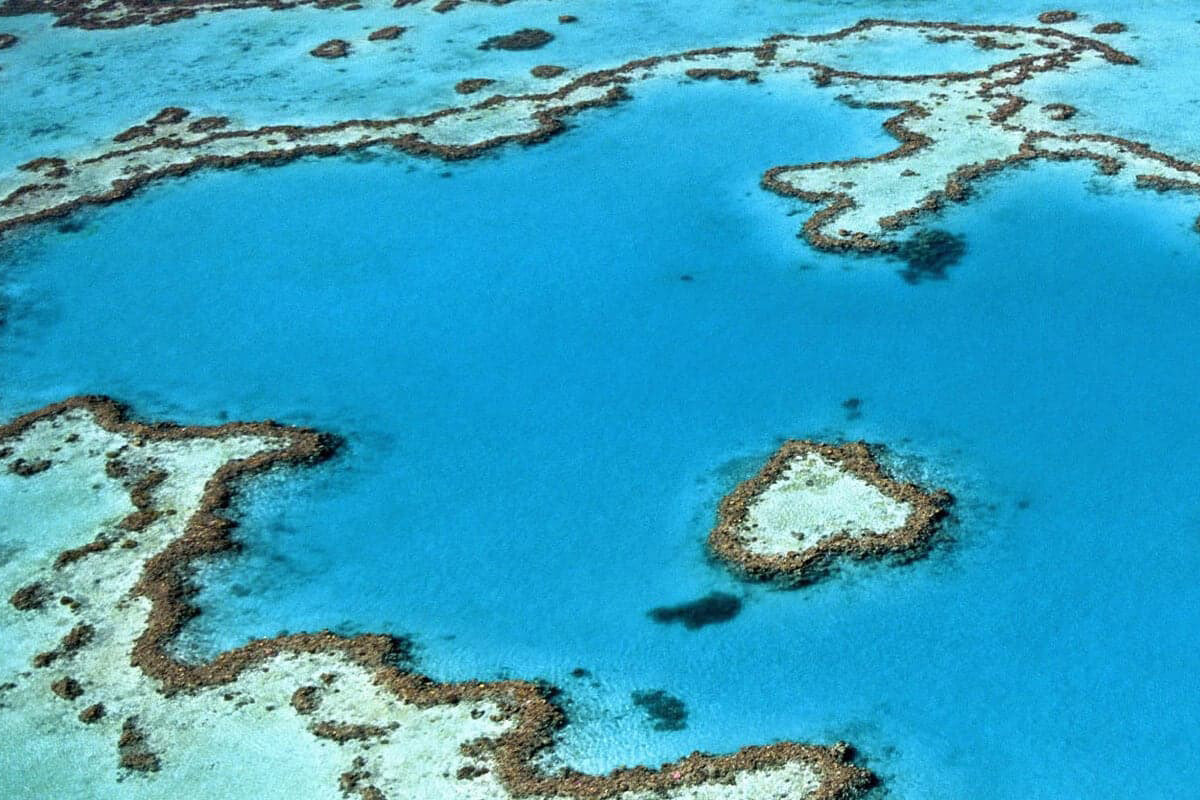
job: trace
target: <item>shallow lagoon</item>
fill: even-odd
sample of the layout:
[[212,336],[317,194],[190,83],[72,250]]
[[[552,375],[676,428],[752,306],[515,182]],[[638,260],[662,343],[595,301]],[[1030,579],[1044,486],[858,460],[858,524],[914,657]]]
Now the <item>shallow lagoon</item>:
[[[791,205],[756,188],[766,166],[885,150],[879,114],[831,106],[817,93],[798,103],[741,86],[689,86],[685,92],[641,91],[637,102],[586,116],[583,127],[544,146],[452,166],[389,157],[303,163],[286,169],[206,174],[158,187],[123,205],[79,215],[73,234],[47,227],[10,249],[3,298],[11,316],[0,349],[5,417],[76,392],[103,391],[132,402],[139,414],[193,421],[271,417],[337,431],[349,440],[339,461],[296,479],[274,478],[245,505],[244,556],[213,566],[189,646],[199,654],[283,629],[390,630],[415,636],[422,668],[439,677],[545,677],[563,686],[575,720],[561,757],[588,770],[782,738],[854,741],[898,797],[1058,797],[1181,794],[1199,778],[1194,749],[1197,571],[1195,362],[1200,343],[1192,313],[1200,296],[1194,204],[1151,195],[1089,193],[1087,167],[1038,167],[989,181],[981,198],[937,223],[968,237],[968,255],[945,282],[906,285],[889,261],[814,255],[795,239]],[[717,501],[785,436],[846,436],[893,443],[910,470],[960,495],[952,544],[913,566],[857,568],[800,593],[743,587],[705,558],[702,543]],[[745,609],[732,621],[695,631],[654,623],[645,612],[721,590],[745,595]],[[629,694],[660,687],[685,701],[686,730],[655,732]],[[862,418],[850,421],[841,403],[861,397]]]

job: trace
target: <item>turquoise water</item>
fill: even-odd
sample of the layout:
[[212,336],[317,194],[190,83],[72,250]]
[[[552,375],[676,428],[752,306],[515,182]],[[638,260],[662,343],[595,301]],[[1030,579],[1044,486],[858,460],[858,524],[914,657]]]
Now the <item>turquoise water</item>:
[[[988,180],[981,196],[936,221],[968,241],[967,255],[945,281],[906,285],[891,261],[815,254],[794,238],[804,208],[760,191],[757,180],[769,165],[878,153],[891,147],[878,113],[841,107],[816,89],[691,85],[637,89],[635,103],[582,116],[580,127],[550,143],[451,166],[386,154],[191,177],[156,187],[122,205],[79,213],[65,232],[52,225],[0,244],[0,416],[7,417],[81,391],[115,394],[145,416],[196,422],[268,418],[313,425],[347,437],[342,457],[316,471],[265,479],[242,505],[244,554],[206,567],[203,610],[182,644],[196,658],[278,630],[385,630],[413,636],[421,668],[439,678],[543,677],[563,686],[572,718],[557,757],[589,771],[780,739],[852,740],[895,798],[1123,797],[1189,797],[1200,777],[1196,762],[1200,505],[1195,498],[1200,433],[1193,422],[1200,350],[1197,200],[1105,191],[1086,166],[1036,166]],[[7,161],[93,140],[169,103],[260,118],[408,112],[452,84],[476,39],[565,10],[535,2],[499,11],[473,6],[442,18],[459,42],[429,74],[350,72],[310,59],[299,72],[266,62],[333,34],[396,20],[389,12],[217,15],[161,28],[100,34],[50,29],[46,17],[2,21],[25,40],[0,56],[0,103],[30,112],[0,120]],[[960,496],[947,542],[916,565],[858,567],[799,593],[745,586],[705,557],[703,545],[718,499],[788,435],[889,442],[906,472]],[[789,29],[822,30],[869,15],[1012,19],[1039,11],[922,3],[723,3],[692,12],[675,3],[629,6],[643,24],[622,36],[615,11],[595,9],[595,28],[555,29],[559,49],[512,56],[513,74],[544,60],[589,64]],[[1135,13],[1143,43],[1163,34],[1181,45],[1175,61],[1148,54],[1145,76],[1112,86],[1107,73],[1085,78],[1088,103],[1131,109],[1115,126],[1194,155],[1187,107],[1197,28],[1176,5],[1144,3]],[[693,631],[653,622],[645,612],[720,591],[740,595],[745,607],[734,620]],[[657,732],[630,694],[660,688],[686,703],[686,729]],[[198,45],[189,38],[205,30],[228,51],[171,72],[127,67]],[[21,69],[78,70],[80,47],[128,81],[88,73],[32,93]],[[445,32],[437,28],[387,47],[410,61]],[[862,417],[850,419],[841,403],[861,397]]]
[[[303,162],[288,169],[205,174],[161,186],[125,204],[80,215],[77,233],[45,228],[9,246],[3,297],[10,317],[0,352],[5,417],[74,392],[105,391],[132,402],[140,414],[196,421],[267,417],[315,425],[348,437],[340,459],[297,479],[272,478],[244,504],[243,556],[211,566],[186,648],[196,656],[282,629],[386,630],[414,635],[421,667],[437,677],[544,677],[563,685],[575,724],[565,735],[560,758],[590,770],[784,738],[854,741],[897,798],[1121,797],[1135,780],[1145,797],[1186,796],[1200,775],[1194,762],[1197,654],[1197,430],[1192,421],[1200,342],[1195,201],[1090,191],[1087,167],[1038,167],[995,178],[971,205],[953,208],[938,224],[968,237],[968,254],[944,282],[906,285],[890,261],[815,255],[795,240],[791,205],[756,188],[761,169],[778,162],[830,158],[888,148],[878,114],[825,105],[820,95],[784,98],[746,87],[705,85],[640,93],[639,102],[587,115],[585,125],[546,145],[452,166],[395,158]],[[909,472],[960,495],[949,543],[916,565],[859,567],[799,593],[743,586],[705,558],[702,544],[718,500],[785,436],[860,437],[893,444]],[[734,620],[695,631],[653,623],[645,611],[717,591],[741,594],[745,608]],[[655,731],[629,693],[663,688],[687,704],[685,731]],[[862,418],[848,420],[842,401],[862,398]]]

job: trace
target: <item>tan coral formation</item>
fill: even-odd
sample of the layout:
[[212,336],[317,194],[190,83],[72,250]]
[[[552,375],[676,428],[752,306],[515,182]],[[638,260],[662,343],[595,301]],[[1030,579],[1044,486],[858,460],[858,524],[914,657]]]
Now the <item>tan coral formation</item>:
[[[563,131],[569,116],[629,98],[629,86],[651,80],[719,78],[767,82],[806,76],[817,86],[837,92],[837,99],[858,107],[898,111],[883,126],[900,144],[884,154],[832,162],[774,166],[764,174],[763,187],[819,206],[803,225],[802,236],[819,249],[873,251],[894,249],[899,231],[949,202],[966,199],[971,181],[1009,166],[1036,160],[1090,159],[1108,176],[1149,175],[1176,189],[1200,190],[1200,165],[1169,156],[1144,144],[1070,126],[1066,103],[1052,104],[1044,114],[1018,91],[1045,74],[1133,66],[1137,59],[1098,40],[1056,28],[918,21],[866,20],[848,28],[818,36],[774,35],[755,45],[710,48],[636,60],[617,67],[564,77],[549,90],[516,95],[495,94],[473,105],[448,107],[419,116],[307,126],[275,125],[245,130],[202,125],[205,120],[138,123],[135,138],[121,146],[79,156],[35,159],[0,180],[0,231],[69,213],[82,204],[117,202],[151,181],[207,167],[232,167],[244,164],[278,165],[306,155],[332,155],[376,146],[450,160],[468,158],[504,144],[536,144]],[[922,74],[869,74],[836,66],[866,39],[910,37],[913,49],[965,38],[982,41],[1002,59],[983,69]],[[479,80],[470,80],[461,89],[478,89]]]
[[886,471],[872,448],[861,441],[837,445],[789,439],[771,456],[759,473],[736,487],[719,505],[717,522],[707,541],[712,552],[751,578],[778,580],[798,585],[820,578],[838,557],[875,558],[886,556],[914,556],[924,551],[954,498],[944,490],[926,490],[914,484],[896,480]]
[[402,26],[393,25],[383,27],[371,32],[367,38],[370,41],[391,41],[400,37],[407,29]]
[[[3,0],[0,4],[0,17],[50,13],[56,17],[56,25],[95,30],[114,29],[143,25],[161,25],[195,17],[199,14],[262,8],[279,11],[308,6],[323,9],[360,10],[363,6],[356,0],[176,0],[166,3],[155,0]],[[442,0],[432,7],[437,12],[451,11],[462,5],[465,0]],[[473,2],[495,6],[507,5],[515,0],[469,0]],[[393,7],[400,8],[417,4],[421,0],[395,0]]]
[[310,54],[315,57],[326,59],[334,59],[346,57],[349,53],[351,48],[350,42],[337,38],[325,41],[311,50]]
[[[439,683],[406,668],[403,643],[387,635],[340,636],[326,631],[257,640],[203,662],[181,660],[174,649],[180,629],[195,612],[189,604],[199,560],[232,549],[232,521],[223,515],[246,476],[283,465],[312,463],[329,456],[335,443],[315,432],[268,423],[191,427],[130,422],[119,405],[100,397],[80,397],[47,407],[0,428],[0,443],[22,458],[51,460],[53,466],[30,478],[0,476],[0,489],[19,501],[30,487],[76,488],[81,497],[110,510],[99,518],[100,538],[141,501],[161,512],[139,534],[140,546],[94,549],[61,563],[51,548],[0,569],[0,590],[12,594],[12,607],[0,614],[5,640],[31,652],[58,640],[60,655],[35,673],[16,673],[6,706],[45,704],[62,716],[59,725],[82,726],[117,743],[115,764],[148,780],[170,780],[174,758],[193,758],[180,750],[208,746],[219,750],[230,738],[275,736],[282,752],[303,754],[303,768],[322,778],[332,794],[339,787],[363,797],[494,800],[520,797],[706,800],[766,796],[805,800],[849,800],[873,783],[872,774],[852,764],[850,749],[784,742],[717,756],[696,753],[659,769],[621,768],[604,775],[542,770],[538,760],[566,719],[542,685],[523,681]],[[58,531],[61,547],[96,531]],[[10,504],[10,511],[36,518],[45,514],[36,503],[23,510]],[[51,606],[43,600],[56,596],[65,601]]]

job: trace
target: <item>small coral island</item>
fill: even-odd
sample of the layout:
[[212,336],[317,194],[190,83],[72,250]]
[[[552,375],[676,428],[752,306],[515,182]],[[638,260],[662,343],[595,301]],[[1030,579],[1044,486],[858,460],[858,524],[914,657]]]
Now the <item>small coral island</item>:
[[[0,491],[16,554],[0,563],[0,630],[0,730],[16,719],[37,719],[64,736],[84,734],[109,740],[112,779],[154,782],[149,796],[173,796],[188,780],[188,763],[230,769],[230,742],[255,742],[274,769],[305,774],[306,796],[355,797],[365,800],[515,799],[728,800],[769,797],[790,800],[851,800],[875,783],[872,773],[852,763],[852,749],[841,743],[825,746],[786,742],[743,748],[729,755],[692,754],[658,769],[622,767],[602,775],[543,768],[541,760],[568,719],[545,684],[516,680],[440,683],[412,670],[405,643],[388,635],[289,634],[253,641],[201,663],[177,654],[178,633],[196,610],[188,603],[202,575],[195,570],[210,555],[235,549],[227,507],[252,473],[318,462],[332,455],[337,443],[318,432],[268,423],[196,427],[130,422],[119,405],[102,397],[75,397],[0,426]],[[681,702],[659,691],[634,698],[665,730],[678,727],[687,711]],[[56,511],[63,501],[80,514],[65,518]]]
[[720,504],[717,524],[708,538],[711,551],[750,577],[804,584],[822,576],[838,555],[865,558],[891,555],[910,556],[923,551],[954,498],[944,490],[927,491],[911,483],[899,482],[889,475],[871,447],[861,441],[836,445],[790,439],[777,450],[758,474],[736,487]]

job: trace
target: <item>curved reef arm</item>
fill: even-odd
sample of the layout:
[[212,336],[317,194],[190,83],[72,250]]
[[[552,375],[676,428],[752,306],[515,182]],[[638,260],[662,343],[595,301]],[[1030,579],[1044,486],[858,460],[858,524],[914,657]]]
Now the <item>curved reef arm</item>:
[[[172,781],[173,758],[196,757],[196,730],[210,731],[214,742],[271,735],[277,748],[308,753],[305,768],[327,778],[330,797],[338,787],[366,799],[417,797],[517,798],[522,797],[717,800],[723,797],[765,796],[812,800],[856,797],[874,782],[872,774],[853,764],[846,744],[828,747],[788,742],[742,749],[730,755],[694,754],[656,769],[624,768],[602,775],[544,771],[537,762],[567,718],[541,685],[518,680],[440,683],[407,668],[405,643],[387,635],[342,636],[326,631],[257,640],[202,663],[186,662],[175,650],[178,634],[195,611],[189,604],[200,560],[233,547],[226,510],[245,477],[279,466],[315,463],[332,455],[336,442],[314,431],[267,423],[190,427],[129,421],[120,405],[101,397],[78,397],[44,408],[0,428],[0,453],[6,465],[45,463],[38,471],[10,469],[0,474],[0,489],[19,503],[46,496],[20,490],[39,485],[115,511],[82,547],[77,531],[55,530],[66,550],[29,557],[3,574],[10,606],[0,619],[6,640],[25,650],[32,670],[5,677],[7,707],[61,717],[60,725],[90,725],[116,742],[114,762],[121,770],[147,772],[147,780]],[[33,518],[48,509],[23,509]]]
[[[470,106],[450,106],[419,116],[388,119],[352,119],[328,125],[273,125],[249,129],[233,128],[228,117],[192,118],[185,109],[172,108],[116,134],[112,147],[71,157],[42,157],[26,163],[0,182],[0,232],[70,213],[81,205],[114,203],[154,181],[208,167],[284,164],[301,157],[335,155],[379,146],[448,160],[467,159],[506,144],[536,145],[564,131],[571,115],[631,98],[630,88],[647,81],[673,81],[682,85],[712,79],[786,86],[798,75],[837,94],[837,99],[858,107],[900,110],[883,125],[899,145],[886,153],[832,162],[774,166],[761,181],[768,190],[820,205],[803,224],[802,235],[816,248],[870,252],[895,249],[900,231],[949,202],[965,200],[972,181],[1003,168],[1037,159],[1091,159],[1108,176],[1132,176],[1133,185],[1160,189],[1200,189],[1200,166],[1155,150],[1147,145],[1075,127],[1076,108],[1059,102],[1039,107],[1017,92],[1044,74],[1132,66],[1137,59],[1097,39],[1057,28],[919,21],[865,20],[849,28],[816,36],[774,35],[755,45],[709,48],[640,59],[612,68],[583,73],[555,72],[553,89],[524,94],[496,94]],[[997,55],[995,63],[979,70],[905,74],[871,74],[836,67],[840,58],[876,39],[901,40],[911,50],[945,47],[956,41]]]

